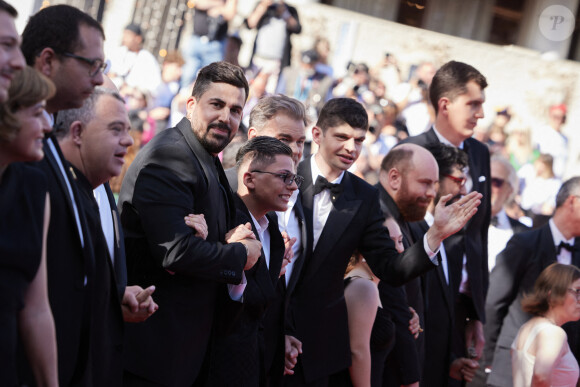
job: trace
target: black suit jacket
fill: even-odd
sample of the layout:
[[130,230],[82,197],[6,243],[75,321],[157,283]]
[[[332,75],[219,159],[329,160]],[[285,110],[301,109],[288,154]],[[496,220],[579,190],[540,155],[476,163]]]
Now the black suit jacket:
[[[85,176],[78,169],[71,167],[76,178],[79,195],[79,201],[84,212],[90,234],[92,239],[95,261],[94,280],[89,286],[92,298],[91,309],[91,351],[92,377],[94,386],[122,386],[122,369],[123,318],[121,308],[122,295],[119,295],[115,270],[102,229],[99,208],[94,195],[93,190]],[[118,259],[117,265],[124,266],[124,257],[114,257]]]
[[[497,386],[512,386],[512,380],[510,350],[511,345],[522,325],[532,317],[528,314],[523,312],[521,308],[521,301],[525,293],[533,290],[534,283],[543,269],[557,261],[556,250],[549,223],[540,228],[517,234],[512,237],[504,250],[498,256],[490,278],[490,289],[486,303],[486,311],[488,319],[485,329],[486,342],[485,353],[486,364],[492,364],[492,372],[488,379],[488,383]],[[562,326],[566,331],[571,350],[578,360],[580,353],[580,323],[574,322]],[[573,255],[572,264],[580,266],[580,252],[576,251]],[[580,247],[580,238],[575,238],[575,245]]]
[[[225,244],[225,235],[233,226],[235,210],[232,194],[220,163],[205,150],[194,135],[189,120],[183,119],[176,127],[168,129],[159,134],[140,151],[125,176],[119,200],[121,222],[124,228],[129,282],[143,286],[156,285],[156,301],[160,309],[146,321],[138,324],[127,324],[125,338],[125,366],[128,371],[143,378],[170,386],[192,385],[197,378],[205,355],[212,324],[218,289],[225,287],[222,283],[239,283],[247,257],[245,249],[241,243]],[[184,216],[190,213],[204,214],[208,227],[207,241],[194,236],[194,231],[184,224]]]
[[[269,222],[268,228],[270,239],[270,249],[269,268],[266,263],[264,251],[254,267],[245,272],[247,283],[241,302],[232,301],[228,294],[223,294],[219,308],[216,312],[216,319],[220,326],[212,341],[209,384],[214,386],[239,385],[258,386],[260,378],[264,378],[266,374],[264,361],[265,349],[269,346],[276,345],[283,333],[283,324],[276,327],[276,332],[268,332],[273,337],[265,337],[263,319],[266,312],[278,296],[276,288],[279,281],[279,275],[284,254],[284,242],[278,227],[276,213],[266,214]],[[244,224],[248,222],[253,225],[253,229],[256,239],[260,239],[249,212],[244,203],[239,196],[235,195],[235,200],[237,212],[236,224]]]
[[[438,252],[439,264],[437,268],[426,273],[422,277],[422,283],[424,299],[425,323],[424,321],[425,352],[428,357],[423,364],[421,379],[421,386],[443,387],[448,385],[450,362],[457,356],[452,351],[452,334],[454,327],[454,303],[452,279],[449,275],[449,285],[446,280],[440,256]],[[425,221],[410,223],[410,228],[415,240],[421,240],[429,227]]]
[[[276,287],[277,297],[273,300],[262,321],[264,332],[266,338],[265,357],[264,361],[265,365],[267,385],[281,385],[284,368],[284,357],[285,351],[284,334],[280,335],[280,326],[284,325],[285,318],[290,295],[295,287],[299,277],[301,269],[304,263],[307,238],[306,227],[304,221],[304,212],[301,201],[301,197],[299,194],[293,208],[293,212],[297,219],[300,232],[300,255],[293,259],[293,269],[287,285],[286,282],[286,276],[282,276],[278,282]],[[226,169],[225,173],[231,188],[236,192],[238,187],[237,174],[237,167]],[[297,235],[290,235],[291,238]]]
[[298,172],[305,180],[300,191],[307,229],[307,246],[304,263],[297,283],[290,300],[287,322],[287,332],[302,341],[303,353],[300,358],[307,383],[348,368],[351,362],[343,277],[349,260],[355,249],[359,250],[365,258],[373,271],[378,277],[394,285],[399,285],[434,267],[427,255],[422,243],[414,245],[402,254],[398,254],[386,228],[382,224],[384,220],[380,208],[377,189],[347,171],[341,183],[343,191],[334,203],[317,245],[313,248],[313,188],[310,157],[299,165]]
[[[409,281],[402,286],[396,288],[386,284],[378,287],[382,299],[389,299],[398,303],[397,307],[382,305],[390,309],[396,328],[395,334],[396,338],[394,347],[387,358],[386,372],[384,374],[384,386],[399,386],[403,384],[410,384],[419,380],[424,359],[424,333],[415,339],[408,328],[412,315],[407,307],[412,306],[418,314],[420,319],[420,326],[424,326],[425,317],[423,303],[423,297],[420,276]],[[405,248],[407,248],[417,240],[422,240],[422,236],[418,239],[412,234],[408,223],[403,220],[396,203],[380,183],[375,186],[379,191],[381,208],[392,216],[399,225],[403,235]],[[395,295],[399,295],[399,300],[396,299]]]
[[[55,138],[51,135],[49,140],[44,141],[45,156],[42,161],[32,164],[47,176],[51,208],[51,214],[47,240],[47,270],[48,294],[56,329],[59,381],[60,385],[73,386],[91,386],[91,364],[89,355],[91,327],[90,323],[92,300],[89,289],[94,277],[94,251],[82,204],[79,200],[79,191],[75,180]],[[64,177],[58,165],[58,159],[49,148],[48,141],[52,141],[69,181],[74,199],[70,195]],[[77,207],[84,244],[83,248],[73,208],[73,199]],[[28,383],[34,386],[33,378]],[[28,368],[24,363],[21,368]]]
[[[473,138],[469,138],[464,141],[464,150],[468,153],[469,163],[469,174],[473,183],[473,190],[482,194],[481,203],[476,214],[468,222],[462,231],[445,240],[446,251],[450,252],[449,261],[451,265],[462,265],[462,257],[465,252],[467,259],[467,269],[471,294],[471,305],[464,306],[468,311],[468,317],[479,320],[485,324],[485,299],[489,284],[488,261],[488,231],[491,215],[491,193],[490,160],[489,150],[485,145]],[[417,136],[411,137],[404,141],[424,146],[430,143],[436,143],[440,141],[432,128],[430,130]],[[450,273],[461,273],[461,267],[450,267]],[[458,294],[460,281],[454,281],[455,290]]]

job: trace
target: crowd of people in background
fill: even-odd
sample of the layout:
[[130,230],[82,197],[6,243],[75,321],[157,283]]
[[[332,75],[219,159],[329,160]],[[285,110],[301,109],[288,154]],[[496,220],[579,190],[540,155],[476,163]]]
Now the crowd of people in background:
[[[470,64],[455,61],[418,63],[405,75],[389,52],[376,64],[350,62],[345,76],[336,77],[329,63],[330,42],[322,35],[293,58],[291,36],[302,32],[299,10],[283,1],[260,0],[243,24],[257,33],[253,43],[228,34],[228,22],[236,15],[236,0],[196,0],[193,29],[183,53],[171,50],[160,63],[144,46],[145,33],[138,24],[126,25],[120,47],[107,54],[102,47],[106,32],[93,17],[69,5],[48,6],[31,16],[21,36],[15,30],[16,9],[0,0],[0,207],[0,384],[8,386],[389,386],[572,386],[578,383],[580,348],[580,178],[567,169],[569,143],[563,132],[568,108],[564,102],[547,107],[546,123],[531,126],[508,107],[499,108],[488,129],[477,126],[483,116],[487,78]],[[254,44],[248,68],[240,68],[237,57],[241,44]]]

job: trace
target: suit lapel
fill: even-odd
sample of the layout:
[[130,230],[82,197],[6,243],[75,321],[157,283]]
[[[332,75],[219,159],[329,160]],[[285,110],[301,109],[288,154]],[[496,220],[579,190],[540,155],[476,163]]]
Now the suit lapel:
[[280,276],[280,272],[285,251],[284,242],[278,227],[277,216],[274,212],[266,215],[269,221],[268,229],[270,236],[270,258],[269,271],[273,286],[274,284],[275,286]]
[[304,208],[303,210],[301,195],[299,195],[296,202],[294,206],[294,211],[297,218],[301,234],[301,253],[299,258],[294,262],[294,266],[287,287],[286,286],[286,282],[282,281],[283,285],[286,289],[287,292],[291,293],[295,287],[303,267],[306,258],[307,252],[308,234],[305,219]]
[[575,250],[573,254],[572,255],[572,264],[578,267],[580,267],[580,238],[575,238],[574,243]]
[[347,228],[363,201],[357,198],[353,191],[352,187],[350,173],[345,173],[341,183],[343,187],[343,192],[334,203],[331,210],[318,241],[316,248],[312,254],[312,260],[308,264],[310,273],[314,273],[320,265],[323,258],[328,256],[327,252],[331,251],[335,245]]
[[554,239],[548,223],[542,227],[541,236],[540,235],[541,240],[539,244],[540,251],[538,255],[540,258],[541,266],[541,270],[545,269],[549,265],[557,261],[556,248],[555,249]]

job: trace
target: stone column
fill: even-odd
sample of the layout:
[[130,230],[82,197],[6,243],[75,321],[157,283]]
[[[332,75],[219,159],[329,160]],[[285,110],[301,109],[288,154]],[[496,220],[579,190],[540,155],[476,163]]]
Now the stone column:
[[562,59],[566,59],[570,48],[573,28],[575,24],[574,17],[576,15],[578,7],[578,0],[528,0],[525,7],[518,40],[518,45],[530,48],[545,53],[551,53],[555,58]]
[[464,38],[486,41],[488,38],[493,15],[493,2],[486,0],[473,0],[469,1],[461,0],[431,0],[426,4],[425,11],[426,13],[423,20],[423,27],[430,30]]

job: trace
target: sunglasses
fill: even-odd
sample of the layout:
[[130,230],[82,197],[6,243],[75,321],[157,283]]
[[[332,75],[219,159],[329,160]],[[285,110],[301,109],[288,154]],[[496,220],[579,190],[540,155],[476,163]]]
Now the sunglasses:
[[450,179],[456,183],[461,187],[463,187],[465,184],[467,180],[466,177],[458,177],[448,174],[444,174],[444,176]]
[[501,188],[506,180],[498,178],[493,178],[492,176],[491,181],[491,185],[496,188]]

